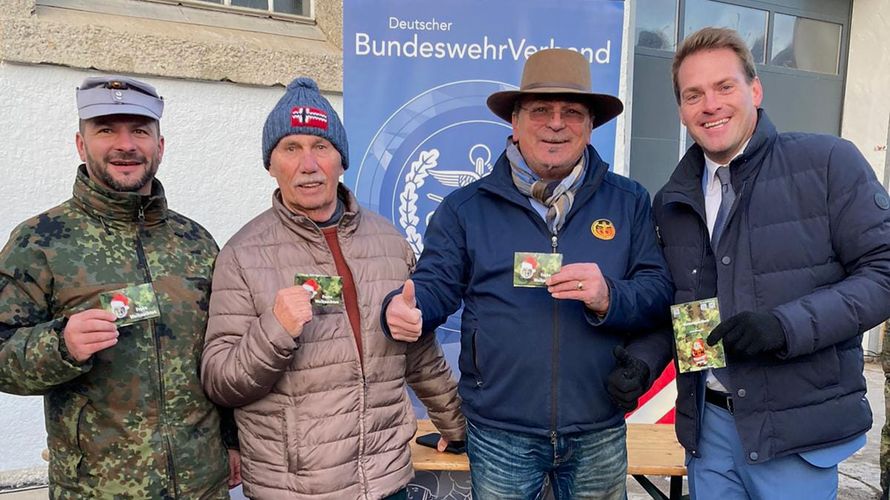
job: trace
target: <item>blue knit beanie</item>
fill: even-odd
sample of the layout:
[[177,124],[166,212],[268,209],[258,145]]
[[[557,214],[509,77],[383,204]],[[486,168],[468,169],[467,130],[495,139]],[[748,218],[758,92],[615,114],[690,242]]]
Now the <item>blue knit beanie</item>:
[[264,167],[269,170],[271,153],[282,138],[294,134],[315,135],[327,139],[340,153],[344,170],[348,168],[348,148],[345,130],[338,115],[329,102],[319,92],[318,86],[312,79],[305,77],[298,77],[287,86],[285,93],[267,117],[263,130],[262,144]]

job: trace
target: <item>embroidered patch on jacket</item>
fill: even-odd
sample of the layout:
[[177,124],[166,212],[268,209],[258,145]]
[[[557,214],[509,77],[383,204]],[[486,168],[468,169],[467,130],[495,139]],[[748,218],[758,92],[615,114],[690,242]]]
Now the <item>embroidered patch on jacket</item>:
[[596,237],[603,240],[611,240],[615,237],[616,231],[614,224],[609,219],[598,219],[591,224],[591,233]]
[[291,127],[312,127],[324,130],[328,130],[328,117],[326,112],[320,109],[308,107],[293,107],[291,113]]

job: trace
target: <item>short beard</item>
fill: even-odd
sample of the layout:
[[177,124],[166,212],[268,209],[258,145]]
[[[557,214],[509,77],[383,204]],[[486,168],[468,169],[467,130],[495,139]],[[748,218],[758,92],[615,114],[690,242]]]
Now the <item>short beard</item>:
[[87,153],[86,163],[88,172],[95,175],[101,183],[118,192],[137,192],[153,180],[158,170],[159,162],[156,157],[152,159],[143,175],[134,182],[127,184],[123,184],[119,182],[110,175],[107,166],[110,162],[111,158],[106,157],[104,167]]

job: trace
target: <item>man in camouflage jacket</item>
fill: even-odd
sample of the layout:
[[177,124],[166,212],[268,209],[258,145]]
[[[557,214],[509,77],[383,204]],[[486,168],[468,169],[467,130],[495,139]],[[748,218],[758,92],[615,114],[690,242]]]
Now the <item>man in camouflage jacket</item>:
[[[154,178],[164,150],[158,123],[164,103],[152,86],[126,77],[95,77],[86,79],[77,92],[80,126],[76,141],[81,160],[71,199],[17,226],[0,255],[0,391],[23,395],[43,395],[48,438],[50,498],[228,498],[227,457],[218,409],[205,397],[198,378],[213,264],[218,248],[206,229],[167,208],[162,185]],[[143,283],[152,284],[160,315],[128,326],[115,326],[115,316],[100,306],[100,294]],[[232,453],[233,470],[228,482],[237,481],[237,453]]]

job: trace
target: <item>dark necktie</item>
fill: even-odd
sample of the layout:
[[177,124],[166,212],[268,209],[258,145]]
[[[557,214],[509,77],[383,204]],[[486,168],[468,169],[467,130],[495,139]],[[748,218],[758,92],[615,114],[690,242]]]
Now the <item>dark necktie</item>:
[[712,247],[716,248],[726,224],[732,206],[735,200],[736,196],[731,183],[731,176],[729,168],[725,166],[717,167],[717,169],[715,173],[721,184],[721,202],[716,217],[711,236]]
[[[731,182],[731,175],[728,166],[722,166],[717,168],[715,173],[721,184],[721,200],[720,204],[711,236],[712,248],[716,248],[723,231],[726,225],[730,210],[736,197]],[[718,369],[712,369],[712,373],[717,379],[727,390],[731,390],[729,384],[727,368],[720,368]]]

